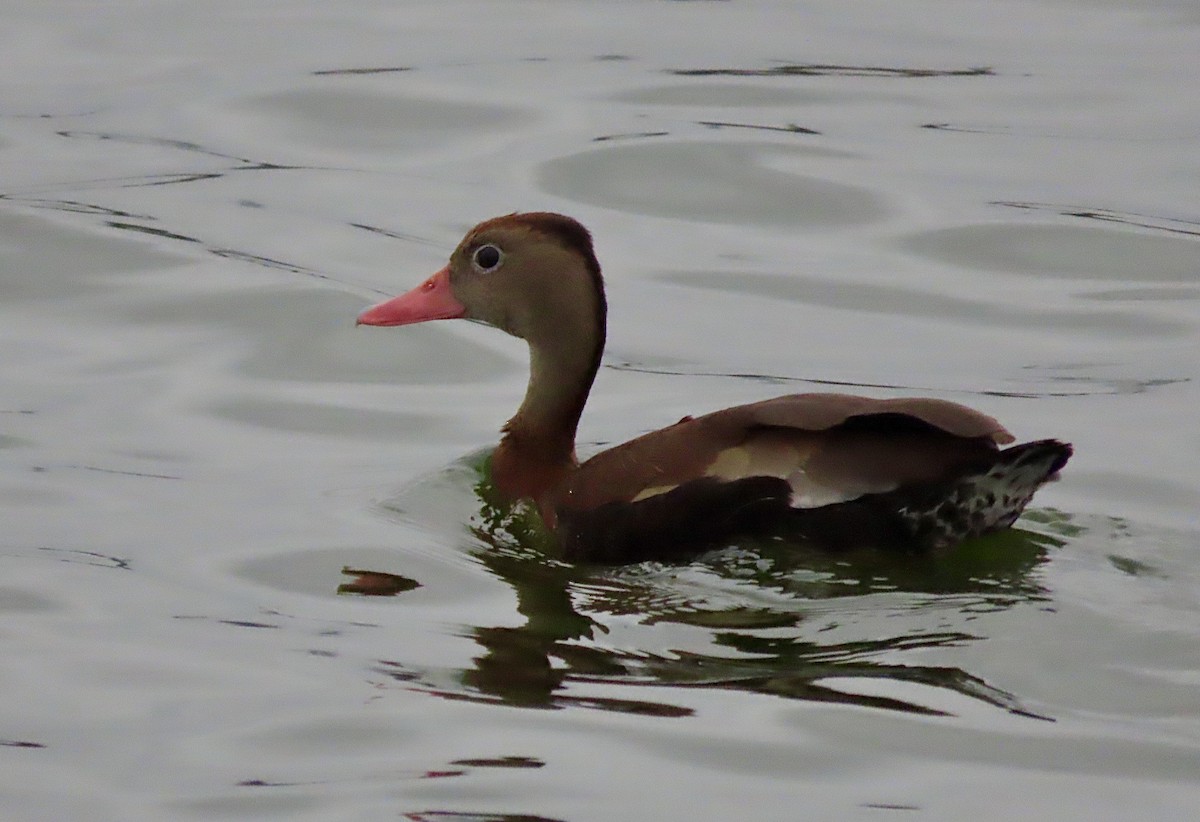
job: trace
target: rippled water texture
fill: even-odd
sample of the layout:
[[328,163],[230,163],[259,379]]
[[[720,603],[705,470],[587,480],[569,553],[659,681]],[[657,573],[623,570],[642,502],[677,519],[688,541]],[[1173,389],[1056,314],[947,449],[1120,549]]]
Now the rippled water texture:
[[[0,811],[6,819],[212,820],[1190,819],[1200,805],[1200,393],[1200,96],[1194,80],[1200,21],[1193,3],[1050,0],[1042,3],[491,2],[131,4],[9,3],[0,32]],[[593,229],[610,288],[609,348],[580,433],[585,452],[700,411],[795,390],[946,396],[999,416],[1019,436],[1072,440],[1078,455],[1016,528],[936,562],[742,544],[678,567],[580,568],[546,558],[524,520],[492,506],[478,467],[525,386],[525,353],[518,343],[471,323],[356,330],[356,312],[436,271],[467,226],[518,208],[565,210]]]

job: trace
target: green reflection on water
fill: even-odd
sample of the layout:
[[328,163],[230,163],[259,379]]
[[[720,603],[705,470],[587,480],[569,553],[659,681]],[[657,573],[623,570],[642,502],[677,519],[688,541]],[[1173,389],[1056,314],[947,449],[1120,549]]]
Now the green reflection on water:
[[[523,626],[466,626],[462,631],[483,649],[471,667],[448,678],[388,666],[382,671],[444,698],[540,708],[586,707],[658,716],[690,716],[684,691],[699,688],[738,690],[801,700],[838,703],[928,715],[946,715],[948,710],[898,697],[855,692],[843,686],[846,680],[903,682],[947,690],[1020,715],[1037,716],[1008,693],[957,667],[906,664],[896,659],[917,649],[952,648],[986,638],[966,629],[978,614],[1050,599],[1036,569],[1076,529],[1062,512],[1044,512],[1035,519],[1043,534],[1015,529],[971,542],[949,556],[935,559],[899,556],[878,551],[830,555],[810,546],[776,540],[741,544],[703,555],[685,567],[647,563],[621,568],[572,565],[553,558],[553,541],[531,509],[501,504],[488,478],[487,460],[478,456],[459,466],[458,488],[469,484],[478,513],[472,520],[467,549],[489,572],[514,590]],[[606,638],[618,620],[628,638],[631,616],[649,644],[678,634],[690,646],[653,651]],[[641,686],[680,688],[679,702],[612,695],[613,690]],[[840,605],[844,605],[847,623],[861,618],[867,631],[886,635],[849,640],[835,638],[842,623]],[[706,632],[700,648],[695,648],[695,629]]]

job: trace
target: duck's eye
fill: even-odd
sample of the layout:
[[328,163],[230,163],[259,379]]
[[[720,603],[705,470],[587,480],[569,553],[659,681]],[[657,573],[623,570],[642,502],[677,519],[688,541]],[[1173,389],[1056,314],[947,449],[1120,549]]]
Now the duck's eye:
[[472,257],[473,264],[476,269],[483,273],[489,273],[498,268],[501,263],[503,256],[501,251],[497,246],[490,244],[486,244],[476,249]]

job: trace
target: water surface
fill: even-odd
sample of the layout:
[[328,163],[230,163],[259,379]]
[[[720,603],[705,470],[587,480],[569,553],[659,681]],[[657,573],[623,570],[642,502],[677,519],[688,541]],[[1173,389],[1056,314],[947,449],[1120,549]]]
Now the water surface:
[[[913,6],[726,2],[295,3],[24,6],[6,11],[0,91],[0,564],[1,808],[6,819],[836,819],[1189,818],[1200,801],[1200,481],[1196,477],[1200,315],[1200,217],[1195,200],[1200,97],[1181,77],[1181,56],[1200,52],[1199,19],[1188,4],[1072,2]],[[386,331],[353,328],[359,309],[436,271],[467,226],[500,212],[545,208],[571,212],[593,230],[610,289],[610,346],[579,434],[587,452],[693,413],[789,391],[850,390],[885,396],[921,393],[967,402],[999,417],[1021,437],[1057,436],[1075,442],[1078,455],[1013,532],[978,541],[943,561],[825,556],[776,545],[742,544],[683,565],[603,569],[563,565],[530,548],[520,526],[483,502],[477,466],[525,388],[525,351],[486,327],[449,323]]]

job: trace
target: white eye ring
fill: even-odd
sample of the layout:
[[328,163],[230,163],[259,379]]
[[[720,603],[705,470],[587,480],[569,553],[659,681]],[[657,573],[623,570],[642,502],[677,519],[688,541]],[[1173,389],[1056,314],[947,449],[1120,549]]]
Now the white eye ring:
[[474,251],[471,258],[473,267],[480,273],[490,273],[499,268],[503,261],[504,255],[502,251],[498,246],[489,243],[481,246]]

